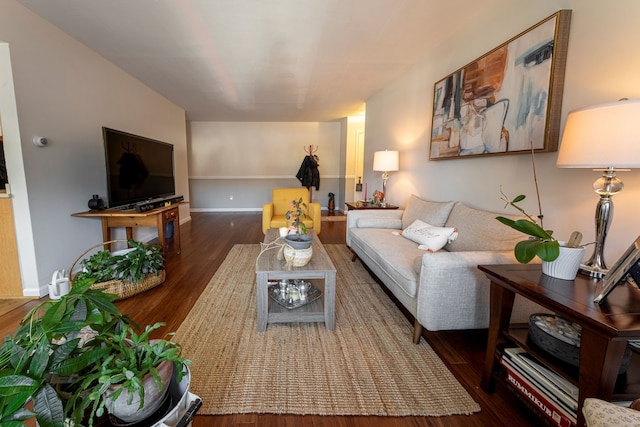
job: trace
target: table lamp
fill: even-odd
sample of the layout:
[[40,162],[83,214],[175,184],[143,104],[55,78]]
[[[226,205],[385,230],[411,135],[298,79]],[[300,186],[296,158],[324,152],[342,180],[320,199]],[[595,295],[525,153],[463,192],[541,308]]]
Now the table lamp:
[[573,111],[569,113],[563,134],[557,162],[557,167],[570,168],[590,168],[603,172],[602,176],[593,183],[594,190],[600,197],[595,213],[596,236],[594,252],[589,260],[581,265],[580,273],[596,278],[602,278],[608,270],[603,257],[605,241],[612,218],[613,209],[612,196],[622,190],[624,183],[616,176],[616,172],[640,167],[640,99],[623,99],[619,101],[600,104]]
[[386,201],[387,197],[386,186],[390,171],[399,171],[399,155],[398,151],[392,151],[386,150],[384,151],[380,151],[374,152],[373,170],[382,172],[383,187],[382,194],[383,192],[383,197],[381,201],[381,206],[386,208]]

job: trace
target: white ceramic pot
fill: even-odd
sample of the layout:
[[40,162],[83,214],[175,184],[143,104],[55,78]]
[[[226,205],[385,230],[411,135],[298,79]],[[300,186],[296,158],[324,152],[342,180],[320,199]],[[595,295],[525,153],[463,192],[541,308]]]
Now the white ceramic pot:
[[542,272],[547,275],[556,278],[566,280],[574,280],[584,257],[585,248],[583,247],[572,248],[564,246],[566,242],[560,242],[560,254],[558,258],[552,262],[542,261]]

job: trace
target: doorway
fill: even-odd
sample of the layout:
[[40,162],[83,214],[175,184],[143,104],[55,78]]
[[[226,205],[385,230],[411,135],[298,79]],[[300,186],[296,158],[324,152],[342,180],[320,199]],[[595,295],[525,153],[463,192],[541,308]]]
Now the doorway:
[[2,122],[0,116],[0,259],[2,259],[2,263],[0,263],[0,297],[18,298],[23,296],[16,233],[13,210],[5,157],[2,129]]

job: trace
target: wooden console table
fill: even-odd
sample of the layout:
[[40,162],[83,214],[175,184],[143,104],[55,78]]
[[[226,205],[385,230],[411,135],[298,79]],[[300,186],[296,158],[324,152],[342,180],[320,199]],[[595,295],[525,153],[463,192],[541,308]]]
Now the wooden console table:
[[120,210],[116,209],[94,210],[71,214],[75,217],[94,217],[101,218],[102,224],[103,241],[106,242],[111,240],[110,228],[125,227],[127,240],[133,239],[133,227],[157,227],[158,240],[163,252],[166,253],[165,224],[173,221],[174,231],[174,245],[176,254],[180,254],[181,250],[180,232],[179,209],[180,202],[171,205],[143,212],[138,212],[134,210]]
[[[632,400],[640,396],[640,385],[638,355],[634,350],[630,367],[625,375],[617,378],[628,340],[640,340],[640,290],[629,285],[618,285],[601,305],[593,303],[596,280],[579,275],[574,281],[558,280],[542,274],[540,265],[514,265],[478,266],[491,281],[490,300],[490,322],[485,365],[480,387],[492,393],[499,368],[499,361],[506,343],[513,343],[523,348],[543,363],[578,386],[579,390],[577,417],[579,427],[585,426],[582,408],[585,397],[595,397],[605,400],[617,399]],[[582,326],[579,362],[576,375],[571,375],[552,358],[532,345],[527,338],[527,328],[509,325],[514,300],[516,293],[563,317]]]

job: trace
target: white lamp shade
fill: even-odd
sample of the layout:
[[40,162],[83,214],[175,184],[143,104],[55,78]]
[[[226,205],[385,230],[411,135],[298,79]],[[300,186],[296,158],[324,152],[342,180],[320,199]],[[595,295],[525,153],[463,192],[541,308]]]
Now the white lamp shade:
[[384,151],[378,151],[374,153],[373,170],[376,171],[388,172],[393,171],[399,171],[399,155],[398,151],[392,151],[386,150]]
[[556,166],[571,168],[640,168],[640,99],[633,99],[601,104],[569,112],[563,135]]

